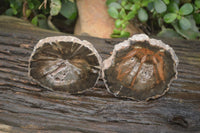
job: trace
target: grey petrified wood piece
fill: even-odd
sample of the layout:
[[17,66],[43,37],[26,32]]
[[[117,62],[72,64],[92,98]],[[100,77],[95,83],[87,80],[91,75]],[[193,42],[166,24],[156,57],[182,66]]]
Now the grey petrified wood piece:
[[43,87],[50,89],[63,91],[71,93],[80,93],[95,86],[100,76],[102,60],[100,56],[92,44],[87,41],[82,41],[76,37],[68,36],[55,36],[53,37],[48,37],[39,41],[34,48],[29,60],[29,76],[30,76]]

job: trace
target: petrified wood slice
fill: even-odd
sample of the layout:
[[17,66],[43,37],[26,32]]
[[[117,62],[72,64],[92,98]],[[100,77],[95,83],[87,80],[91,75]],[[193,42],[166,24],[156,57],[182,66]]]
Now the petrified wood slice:
[[71,93],[79,93],[94,86],[99,78],[101,70],[101,62],[102,62],[101,58],[95,49],[90,43],[86,41],[82,41],[77,38],[70,36],[57,36],[53,37],[48,37],[39,41],[35,47],[29,61],[29,75],[37,82],[42,86],[49,89],[64,91]]
[[165,44],[161,41],[153,39],[150,39],[147,35],[143,34],[138,34],[140,35],[135,35],[127,40],[123,42],[116,45],[111,56],[103,62],[103,73],[104,81],[109,92],[119,97],[124,97],[133,99],[138,100],[145,100],[154,99],[159,97],[165,94],[169,90],[169,86],[173,79],[177,77],[177,71],[178,59],[173,49],[169,46]]

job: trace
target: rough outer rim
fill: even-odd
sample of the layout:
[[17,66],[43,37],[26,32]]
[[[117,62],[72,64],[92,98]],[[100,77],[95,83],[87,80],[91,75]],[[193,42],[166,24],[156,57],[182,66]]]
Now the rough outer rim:
[[[175,75],[176,76],[172,77],[167,86],[168,86],[164,91],[162,94],[159,94],[145,99],[145,101],[149,101],[151,99],[155,99],[160,97],[164,95],[169,89],[170,84],[171,84],[174,79],[177,79],[178,72],[177,69],[179,62],[178,58],[175,53],[173,49],[171,47],[160,40],[155,40],[157,39],[150,38],[145,34],[136,34],[124,41],[118,44],[114,47],[112,55],[107,59],[106,59],[103,61],[102,76],[106,87],[109,93],[114,94],[117,98],[118,96],[119,98],[118,93],[112,93],[109,88],[107,84],[107,80],[105,79],[105,75],[104,71],[110,67],[111,67],[114,62],[116,55],[117,51],[121,49],[124,49],[131,46],[131,41],[136,41],[141,42],[148,41],[151,46],[156,46],[164,49],[169,52],[170,52],[172,58],[174,62],[173,67],[175,74]],[[121,97],[128,98],[133,100],[137,100],[131,97],[119,96]]]
[[[55,36],[51,37],[47,37],[38,41],[38,42],[35,46],[31,55],[28,62],[29,62],[28,67],[28,76],[32,79],[37,83],[43,87],[48,89],[49,90],[54,91],[54,90],[46,86],[39,82],[30,75],[30,69],[31,71],[30,64],[32,57],[35,53],[37,49],[41,47],[47,43],[52,44],[52,42],[59,41],[57,42],[61,41],[68,42],[72,42],[80,44],[86,47],[92,51],[95,55],[96,56],[100,67],[99,76],[98,76],[96,81],[94,85],[93,84],[93,88],[97,83],[101,75],[102,65],[102,59],[100,55],[99,55],[97,51],[91,43],[85,40],[81,40],[75,37],[71,36]],[[89,88],[87,89],[82,91],[78,91],[77,94],[80,93],[81,93],[89,89],[91,88]]]

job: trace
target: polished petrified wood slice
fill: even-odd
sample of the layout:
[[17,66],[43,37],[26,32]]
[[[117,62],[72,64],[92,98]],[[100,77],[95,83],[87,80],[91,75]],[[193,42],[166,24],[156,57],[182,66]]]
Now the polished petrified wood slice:
[[56,36],[54,37],[50,37],[40,40],[34,49],[29,61],[29,75],[37,82],[42,86],[49,89],[64,91],[71,93],[78,93],[90,88],[95,85],[99,77],[101,70],[101,58],[95,49],[90,43],[86,41],[82,41],[77,38],[69,36]]
[[103,62],[104,66],[103,69],[103,73],[104,81],[109,92],[119,97],[124,97],[133,99],[138,100],[145,100],[154,99],[159,97],[165,94],[169,90],[169,86],[173,79],[177,77],[177,71],[178,59],[173,49],[169,46],[165,44],[161,41],[153,39],[150,39],[147,35],[143,34],[138,34],[140,35],[135,35],[127,40],[123,42],[116,45],[111,56]]

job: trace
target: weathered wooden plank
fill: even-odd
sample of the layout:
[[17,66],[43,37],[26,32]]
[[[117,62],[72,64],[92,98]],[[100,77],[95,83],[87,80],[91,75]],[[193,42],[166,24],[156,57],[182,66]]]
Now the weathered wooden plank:
[[[159,132],[169,133],[190,132],[198,133],[200,130],[200,48],[200,41],[192,41],[168,39],[161,39],[175,49],[176,54],[179,58],[180,62],[178,69],[179,74],[178,79],[173,82],[168,93],[164,96],[158,99],[147,102],[139,102],[123,99],[115,98],[107,92],[101,81],[96,88],[91,89],[84,93],[79,95],[71,95],[66,93],[55,91],[49,91],[39,86],[28,78],[27,73],[28,59],[36,42],[40,39],[49,36],[64,35],[64,33],[50,31],[37,28],[19,19],[1,16],[0,19],[0,131],[17,132],[90,132],[150,132],[154,133]],[[80,37],[78,38],[87,40],[93,44],[104,59],[109,56],[114,44],[122,40],[110,40],[87,37]]]

